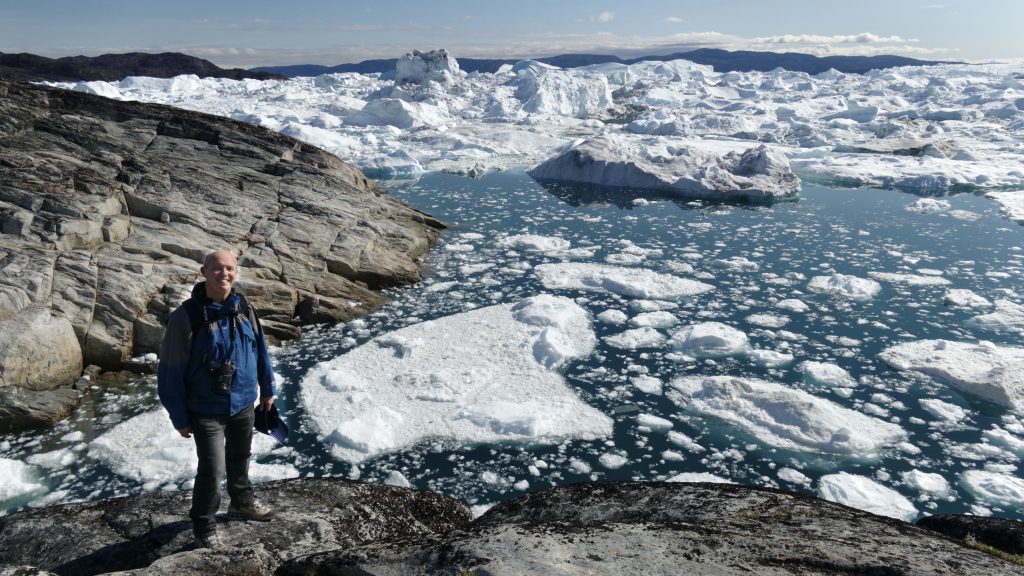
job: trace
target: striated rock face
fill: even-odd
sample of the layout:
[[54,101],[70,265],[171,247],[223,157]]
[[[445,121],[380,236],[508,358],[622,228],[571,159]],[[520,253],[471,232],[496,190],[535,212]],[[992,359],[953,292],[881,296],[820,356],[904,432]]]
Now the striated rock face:
[[96,574],[117,569],[140,575],[196,573],[217,574],[343,575],[566,574],[732,575],[747,574],[1020,575],[1024,568],[903,522],[866,513],[804,495],[738,485],[628,482],[580,484],[556,488],[500,504],[473,522],[465,506],[447,497],[406,489],[347,481],[306,479],[268,483],[259,487],[260,496],[279,511],[278,519],[266,524],[232,521],[220,524],[228,549],[221,551],[195,550],[189,541],[188,496],[176,492],[53,507],[0,518],[0,562],[11,568],[33,566],[59,574]]
[[742,153],[732,152],[722,155],[710,149],[662,147],[643,140],[608,137],[588,140],[530,170],[529,174],[537,180],[656,190],[687,198],[768,202],[795,198],[800,192],[800,179],[792,171],[787,159],[763,146],[748,149]]
[[[85,364],[120,370],[130,358],[158,350],[167,314],[187,298],[205,253],[221,246],[236,252],[242,269],[239,286],[260,313],[270,336],[282,339],[298,336],[301,323],[345,321],[366,313],[383,300],[377,290],[418,280],[421,258],[444,228],[439,222],[392,199],[354,167],[325,152],[269,130],[225,119],[163,106],[126,102],[0,80],[0,335],[0,388],[52,389],[69,384]],[[0,431],[15,427],[5,414],[0,393]]]

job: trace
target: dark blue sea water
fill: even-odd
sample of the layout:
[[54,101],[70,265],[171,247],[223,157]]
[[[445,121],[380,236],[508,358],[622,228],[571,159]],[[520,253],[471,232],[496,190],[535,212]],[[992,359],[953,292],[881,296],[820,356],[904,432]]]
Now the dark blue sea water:
[[[978,501],[958,480],[962,471],[987,466],[1020,477],[1019,456],[1008,450],[979,451],[985,430],[1022,425],[1024,417],[923,377],[892,371],[876,358],[885,347],[916,339],[983,340],[1020,347],[1020,334],[981,332],[965,323],[980,311],[949,307],[942,298],[949,288],[968,288],[991,300],[1021,301],[1024,228],[1000,216],[996,203],[971,193],[948,196],[949,210],[925,214],[907,210],[919,197],[894,190],[834,189],[805,185],[799,201],[769,205],[735,205],[662,198],[631,191],[572,186],[542,186],[518,170],[475,179],[430,173],[414,183],[389,186],[393,195],[450,225],[426,260],[423,283],[389,293],[391,301],[366,318],[342,327],[318,326],[276,352],[276,363],[285,380],[279,401],[291,426],[290,448],[262,457],[260,462],[292,465],[301,476],[344,475],[381,483],[397,470],[416,488],[439,491],[474,504],[492,503],[522,494],[515,483],[528,480],[527,491],[592,479],[664,480],[682,472],[708,472],[739,483],[771,486],[814,493],[818,477],[842,470],[870,477],[910,498],[922,513],[992,512],[1022,519],[1024,514],[1010,506]],[[559,237],[593,253],[587,261],[634,266],[699,279],[715,286],[715,290],[686,301],[672,311],[683,323],[715,320],[745,331],[754,347],[793,353],[794,363],[776,368],[761,367],[741,357],[688,363],[673,360],[669,348],[625,350],[609,346],[603,339],[628,328],[595,321],[599,344],[593,355],[565,367],[566,383],[587,402],[615,419],[614,434],[608,439],[536,445],[513,444],[453,445],[441,439],[363,462],[357,474],[349,463],[335,461],[314,433],[298,399],[298,383],[309,368],[384,333],[414,323],[547,292],[530,268],[563,257],[500,247],[498,241],[515,233]],[[902,426],[916,451],[893,447],[873,461],[775,449],[733,425],[684,413],[665,396],[639,393],[628,379],[643,373],[666,382],[680,375],[732,375],[783,383]],[[33,453],[63,451],[69,464],[33,468],[46,489],[4,503],[9,511],[27,504],[96,498],[142,491],[144,483],[115,475],[108,464],[90,457],[87,442],[125,420],[157,407],[151,380],[123,390],[99,392],[71,419],[51,431],[8,437],[0,442],[0,458],[24,461]],[[842,273],[867,278],[870,271],[942,276],[950,284],[917,286],[881,281],[882,291],[870,301],[854,302],[807,290],[812,276]],[[805,379],[795,366],[805,359],[836,364],[861,382],[847,398]],[[611,293],[560,291],[595,315],[611,308],[637,314],[636,303]],[[707,450],[693,454],[671,443],[664,433],[642,429],[635,419],[640,412],[672,420],[674,429],[694,439]],[[913,469],[943,475],[954,490],[948,498],[926,497],[902,481],[902,473]],[[957,427],[938,427],[917,400],[932,397],[966,408],[970,416]],[[787,317],[782,328],[763,328],[748,319],[757,312]],[[801,299],[811,308],[801,315],[776,308],[773,302],[791,298]],[[598,456],[610,452],[624,455],[629,463],[614,470],[600,465]],[[777,476],[781,467],[798,469],[810,482],[796,485]],[[745,258],[742,270],[723,267],[730,258]],[[549,466],[531,474],[528,467],[540,460]]]

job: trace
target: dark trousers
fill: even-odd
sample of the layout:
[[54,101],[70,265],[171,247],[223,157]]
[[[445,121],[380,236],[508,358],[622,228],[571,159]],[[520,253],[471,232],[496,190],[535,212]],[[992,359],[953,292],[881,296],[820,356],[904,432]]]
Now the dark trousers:
[[254,409],[250,407],[232,416],[206,416],[190,414],[190,420],[198,456],[198,469],[193,490],[190,517],[193,523],[193,530],[196,535],[206,535],[216,530],[215,515],[221,504],[220,483],[227,473],[227,490],[233,504],[244,507],[254,501],[253,489],[248,476],[254,420]]

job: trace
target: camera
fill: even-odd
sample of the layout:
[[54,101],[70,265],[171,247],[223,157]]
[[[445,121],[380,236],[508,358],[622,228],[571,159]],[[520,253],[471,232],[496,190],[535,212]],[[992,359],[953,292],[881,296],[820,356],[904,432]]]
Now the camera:
[[214,379],[213,390],[216,394],[227,396],[231,394],[232,383],[236,372],[236,367],[229,359],[222,362],[210,361],[207,367],[209,372]]

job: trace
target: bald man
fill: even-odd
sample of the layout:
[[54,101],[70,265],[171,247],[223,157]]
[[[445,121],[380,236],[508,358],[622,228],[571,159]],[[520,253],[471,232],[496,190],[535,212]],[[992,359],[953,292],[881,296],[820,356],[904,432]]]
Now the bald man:
[[237,258],[227,250],[217,250],[207,255],[200,270],[204,280],[193,288],[191,298],[170,315],[161,349],[158,373],[158,391],[161,402],[168,411],[173,426],[183,438],[194,437],[198,458],[198,469],[193,489],[190,515],[197,547],[220,549],[223,545],[216,526],[215,517],[221,503],[220,483],[227,473],[227,492],[230,496],[229,515],[257,521],[269,521],[273,512],[257,500],[248,476],[256,403],[267,411],[274,401],[273,371],[263,332],[255,312],[243,296],[234,291],[233,286],[238,276]]

